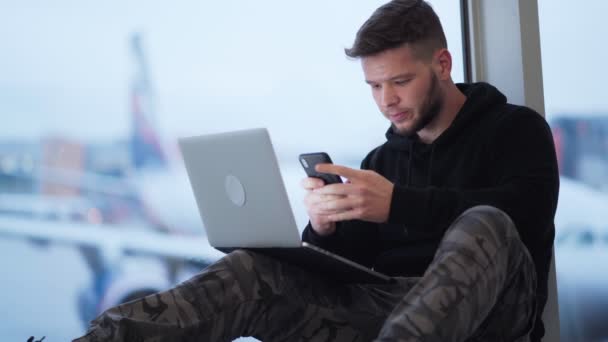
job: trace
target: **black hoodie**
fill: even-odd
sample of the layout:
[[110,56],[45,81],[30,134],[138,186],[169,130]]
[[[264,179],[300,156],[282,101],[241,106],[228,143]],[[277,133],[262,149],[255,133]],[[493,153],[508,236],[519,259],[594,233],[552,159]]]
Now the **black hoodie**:
[[[538,275],[538,312],[542,312],[547,296],[547,280],[554,236],[554,216],[557,204],[559,181],[556,157],[550,129],[542,117],[529,108],[507,104],[505,96],[488,83],[458,84],[459,89],[468,97],[450,126],[431,144],[422,144],[417,135],[405,136],[397,134],[391,127],[386,133],[387,141],[369,153],[363,161],[360,168],[374,170],[395,184],[388,221],[380,224],[354,220],[339,223],[334,234],[324,237],[320,236],[308,225],[303,233],[303,240],[315,244],[392,276],[421,276],[431,261],[442,236],[453,220],[467,209],[477,205],[490,205],[504,210],[514,222],[523,242],[532,255]],[[539,313],[532,341],[540,339],[544,332]]]

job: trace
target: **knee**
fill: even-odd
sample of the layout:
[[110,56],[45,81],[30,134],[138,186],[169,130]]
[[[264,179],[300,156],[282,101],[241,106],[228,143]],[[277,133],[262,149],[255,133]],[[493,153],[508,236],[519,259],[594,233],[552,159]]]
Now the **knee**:
[[452,250],[465,251],[470,254],[485,258],[500,253],[506,253],[508,254],[525,249],[514,224],[510,217],[503,211],[495,207],[483,205],[473,207],[465,211],[457,218],[452,223],[445,233],[440,244],[440,250]]
[[485,238],[494,241],[498,246],[516,240],[520,239],[519,234],[513,221],[509,215],[499,208],[487,205],[479,205],[468,209],[459,216],[449,229],[464,229],[468,233],[480,238]]
[[256,257],[256,253],[248,250],[242,249],[237,249],[227,254],[218,261],[230,264],[238,263],[242,265],[252,265]]
[[198,274],[190,279],[188,282],[200,285],[207,283],[222,283],[227,286],[236,282],[243,283],[254,281],[254,277],[252,275],[252,271],[255,266],[255,253],[244,250],[236,250],[225,255],[209,265]]
[[227,286],[235,286],[243,288],[253,287],[257,286],[257,283],[264,280],[275,272],[274,260],[258,253],[247,250],[239,249],[229,253],[217,261],[206,268],[201,274],[201,279],[205,281],[218,281],[223,283]]
[[251,251],[240,249],[238,249],[227,254],[212,264],[205,270],[207,273],[211,272],[224,274],[232,278],[236,277],[241,279],[251,273],[257,266],[258,255]]
[[520,264],[522,260],[527,260],[526,263],[531,263],[531,257],[528,250],[521,240],[515,225],[511,218],[504,211],[492,206],[483,205],[473,207],[462,213],[452,224],[448,229],[445,234],[440,245],[440,249],[465,251],[470,255],[475,255],[475,259],[483,260],[500,258],[501,255],[505,257],[500,259],[508,260],[508,264]]
[[487,205],[478,205],[468,209],[461,214],[461,216],[468,216],[492,222],[496,225],[509,225],[514,226],[513,222],[509,215],[502,210],[496,207]]

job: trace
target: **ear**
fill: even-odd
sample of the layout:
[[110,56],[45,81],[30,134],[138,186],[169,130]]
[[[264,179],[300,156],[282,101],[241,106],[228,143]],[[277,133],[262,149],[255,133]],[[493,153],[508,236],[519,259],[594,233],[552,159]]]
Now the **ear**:
[[452,57],[450,53],[447,49],[443,48],[438,50],[434,52],[433,61],[434,61],[433,66],[436,74],[439,80],[447,80],[451,78],[452,61]]

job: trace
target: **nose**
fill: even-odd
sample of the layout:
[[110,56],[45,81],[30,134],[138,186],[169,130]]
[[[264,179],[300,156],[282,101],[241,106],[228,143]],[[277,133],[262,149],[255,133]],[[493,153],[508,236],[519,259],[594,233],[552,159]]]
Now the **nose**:
[[381,96],[381,104],[383,108],[388,108],[398,103],[399,99],[399,98],[394,88],[390,85],[385,85],[387,86],[382,87]]

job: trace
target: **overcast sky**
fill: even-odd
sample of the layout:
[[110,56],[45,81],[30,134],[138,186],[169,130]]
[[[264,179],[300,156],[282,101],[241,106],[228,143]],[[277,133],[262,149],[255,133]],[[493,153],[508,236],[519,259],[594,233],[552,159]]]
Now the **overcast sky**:
[[[387,125],[373,103],[358,62],[346,59],[342,49],[350,45],[359,26],[383,1],[225,1],[65,1],[0,1],[0,114],[4,121],[0,128],[0,138],[16,137],[30,139],[50,134],[61,134],[81,140],[105,139],[127,135],[130,128],[128,98],[130,81],[135,68],[129,45],[130,34],[141,31],[158,102],[158,123],[166,137],[171,137],[259,126],[268,126],[276,145],[326,149],[329,144],[337,149],[367,150],[381,141]],[[607,112],[605,89],[601,85],[602,62],[608,58],[603,42],[606,30],[598,30],[597,22],[608,9],[608,1],[586,1],[587,7],[567,5],[567,1],[539,0],[547,113],[567,112]],[[454,79],[462,81],[460,22],[457,0],[434,0],[434,6],[442,19],[455,60]]]

